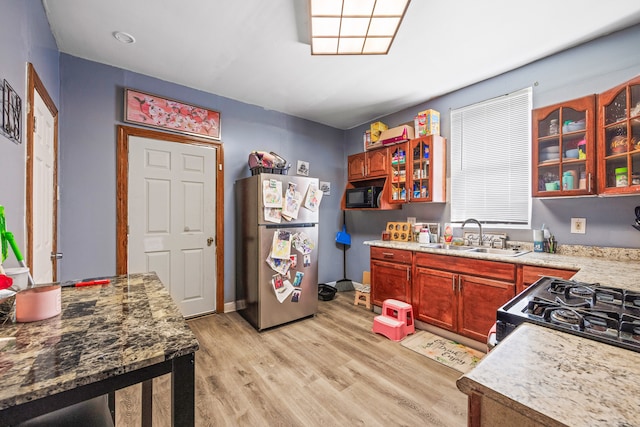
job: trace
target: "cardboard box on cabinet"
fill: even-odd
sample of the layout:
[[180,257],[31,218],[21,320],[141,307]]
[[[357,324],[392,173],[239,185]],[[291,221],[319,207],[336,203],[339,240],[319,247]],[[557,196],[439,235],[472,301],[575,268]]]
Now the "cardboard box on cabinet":
[[383,145],[389,145],[404,142],[414,138],[414,129],[407,125],[403,125],[383,131],[380,137]]
[[415,136],[419,137],[431,135],[440,135],[440,116],[439,112],[435,110],[430,109],[419,112],[414,119]]
[[378,141],[382,132],[388,129],[387,125],[379,121],[377,122],[371,123],[370,128],[371,138],[371,142],[374,143]]

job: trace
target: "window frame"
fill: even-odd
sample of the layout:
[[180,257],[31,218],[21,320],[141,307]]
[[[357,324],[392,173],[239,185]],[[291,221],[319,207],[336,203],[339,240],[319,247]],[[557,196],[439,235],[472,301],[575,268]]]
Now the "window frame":
[[[451,196],[450,217],[452,223],[460,223],[469,218],[474,218],[490,227],[499,228],[524,229],[530,228],[532,215],[531,168],[532,88],[528,87],[514,92],[450,111],[451,127]],[[508,191],[499,186],[506,182]],[[509,164],[507,168],[500,168],[499,164]],[[506,200],[501,196],[506,193]],[[487,167],[490,162],[493,166]]]

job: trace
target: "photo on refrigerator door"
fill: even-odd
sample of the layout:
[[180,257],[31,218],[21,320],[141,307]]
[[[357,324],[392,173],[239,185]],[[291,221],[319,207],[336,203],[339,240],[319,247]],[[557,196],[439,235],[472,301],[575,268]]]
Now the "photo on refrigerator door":
[[277,299],[282,304],[286,299],[294,290],[292,283],[287,280],[283,280],[280,278],[281,281],[278,288],[276,288],[276,282],[275,278],[271,280],[271,283]]
[[296,303],[300,301],[301,292],[302,291],[297,289],[293,291],[291,301],[292,302]]
[[304,273],[299,271],[295,273],[295,277],[293,282],[293,286],[296,287],[300,287],[302,284],[302,280],[304,276]]

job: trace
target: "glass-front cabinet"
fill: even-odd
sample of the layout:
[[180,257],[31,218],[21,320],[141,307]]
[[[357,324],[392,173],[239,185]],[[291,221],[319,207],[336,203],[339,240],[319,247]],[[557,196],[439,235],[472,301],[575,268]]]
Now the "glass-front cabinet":
[[598,190],[600,194],[629,194],[640,193],[640,76],[599,95],[598,100],[599,125],[598,130]]
[[407,154],[408,143],[400,143],[389,148],[389,156],[391,164],[390,172],[391,194],[391,200],[388,202],[393,204],[400,203],[404,203],[408,201],[408,186],[407,173],[408,169]]
[[590,195],[596,193],[595,176],[595,125],[595,95],[585,97],[533,110],[532,115],[532,147],[532,193],[534,197],[549,197]]
[[419,138],[410,141],[409,146],[411,182],[411,200],[416,201],[431,201],[431,181],[432,171],[430,163],[430,158],[431,144],[429,139],[425,138]]
[[389,147],[390,168],[391,198],[390,203],[423,202],[446,202],[446,139],[437,135],[430,135],[411,140],[407,142]]

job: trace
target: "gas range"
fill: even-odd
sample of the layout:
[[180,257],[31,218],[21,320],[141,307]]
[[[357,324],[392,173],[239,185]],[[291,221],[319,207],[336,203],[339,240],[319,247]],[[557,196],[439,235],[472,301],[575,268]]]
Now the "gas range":
[[521,323],[528,322],[537,324],[638,352],[640,352],[640,292],[617,288],[602,286],[596,282],[592,284],[549,277],[543,277],[506,304],[497,311],[496,340],[500,342]]

